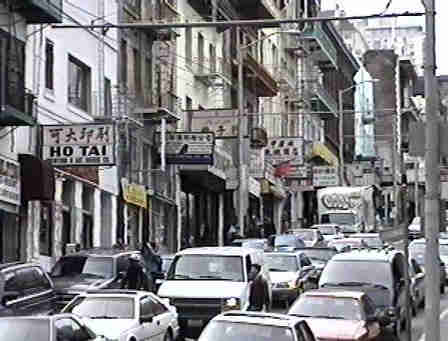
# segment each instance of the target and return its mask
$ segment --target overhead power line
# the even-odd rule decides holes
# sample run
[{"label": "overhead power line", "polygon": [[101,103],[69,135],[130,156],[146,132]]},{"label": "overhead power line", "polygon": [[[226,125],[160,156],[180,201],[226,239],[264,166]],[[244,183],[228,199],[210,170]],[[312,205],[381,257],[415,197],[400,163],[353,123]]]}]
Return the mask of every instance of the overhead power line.
[{"label": "overhead power line", "polygon": [[219,21],[187,22],[163,22],[159,23],[151,22],[144,22],[126,23],[98,25],[72,25],[56,24],[51,27],[56,28],[89,28],[91,29],[109,27],[107,28],[132,29],[148,29],[157,30],[168,29],[202,27],[236,27],[247,26],[270,27],[277,27],[278,25],[285,24],[321,22],[333,21],[354,20],[381,18],[410,17],[418,17],[426,15],[422,12],[411,12],[407,11],[400,13],[380,14],[339,17],[316,17],[293,19],[256,20],[241,20]]}]

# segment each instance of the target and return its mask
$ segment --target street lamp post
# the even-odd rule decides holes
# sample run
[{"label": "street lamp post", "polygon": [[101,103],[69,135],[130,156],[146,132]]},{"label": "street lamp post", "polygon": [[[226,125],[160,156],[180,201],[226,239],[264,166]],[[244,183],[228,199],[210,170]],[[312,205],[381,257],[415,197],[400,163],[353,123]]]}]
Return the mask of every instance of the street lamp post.
[{"label": "street lamp post", "polygon": [[344,162],[344,133],[343,129],[344,121],[343,96],[347,92],[355,88],[359,85],[366,83],[375,83],[380,81],[377,79],[372,79],[357,83],[345,89],[339,90],[338,95],[338,101],[339,109],[338,107],[339,115],[339,156],[340,160],[339,171],[340,185],[346,185],[345,181],[344,172],[345,165]]},{"label": "street lamp post", "polygon": [[243,238],[245,234],[245,222],[244,218],[246,209],[246,201],[248,200],[247,185],[247,176],[248,172],[244,152],[244,129],[245,125],[244,114],[244,69],[243,71],[244,64],[243,51],[249,47],[276,34],[287,34],[298,35],[302,32],[295,30],[289,30],[272,32],[262,38],[242,46],[241,28],[237,25],[237,52],[238,74],[238,117],[237,128],[238,160],[238,177],[239,181],[238,188],[238,222],[240,229],[240,234]]}]

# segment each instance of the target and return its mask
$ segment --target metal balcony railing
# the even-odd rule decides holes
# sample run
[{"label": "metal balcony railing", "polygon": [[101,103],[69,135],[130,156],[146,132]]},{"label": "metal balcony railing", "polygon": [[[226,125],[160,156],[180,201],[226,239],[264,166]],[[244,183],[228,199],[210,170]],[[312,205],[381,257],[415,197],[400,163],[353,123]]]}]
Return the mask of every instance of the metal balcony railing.
[{"label": "metal balcony railing", "polygon": [[294,68],[287,68],[286,66],[270,65],[272,66],[265,65],[269,71],[273,74],[280,87],[280,88],[289,89],[289,90],[298,88],[297,87],[297,76],[295,72]]},{"label": "metal balcony railing", "polygon": [[206,83],[207,86],[220,85],[224,82],[231,85],[231,64],[228,59],[221,58],[204,58],[203,59],[197,58],[193,59],[192,63],[192,67],[195,77]]}]

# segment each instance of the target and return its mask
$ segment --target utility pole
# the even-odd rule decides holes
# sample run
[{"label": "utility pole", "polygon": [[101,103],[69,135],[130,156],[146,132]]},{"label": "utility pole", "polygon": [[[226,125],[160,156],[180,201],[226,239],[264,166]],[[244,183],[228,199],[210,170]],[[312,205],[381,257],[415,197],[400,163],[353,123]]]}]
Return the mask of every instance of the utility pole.
[{"label": "utility pole", "polygon": [[414,199],[415,203],[414,210],[415,217],[416,217],[420,216],[419,211],[419,161],[417,157],[416,160],[414,163]]},{"label": "utility pole", "polygon": [[246,176],[245,170],[244,149],[244,99],[244,89],[243,66],[243,56],[241,36],[241,29],[238,25],[236,29],[237,37],[237,48],[238,70],[238,137],[237,141],[238,147],[238,176],[239,180],[238,191],[238,223],[240,227],[240,234],[243,238],[245,234],[244,228],[245,222],[245,187],[244,185],[246,182],[244,177]]},{"label": "utility pole", "polygon": [[344,186],[345,185],[344,176],[344,142],[343,117],[344,113],[343,102],[343,96],[344,92],[345,91],[341,90],[338,92],[339,116],[339,123],[338,121],[339,129],[339,153],[340,163],[339,168],[340,186]]},{"label": "utility pole", "polygon": [[438,96],[436,74],[435,49],[435,0],[424,0],[425,10],[426,14],[425,19],[426,34],[425,43],[425,60],[424,64],[425,96],[426,102],[425,106],[426,118],[426,151],[425,158],[426,180],[425,215],[425,234],[426,242],[425,255],[426,263],[425,270],[426,274],[425,285],[426,302],[425,309],[425,339],[429,341],[440,341],[440,280],[439,245],[440,203],[439,199],[440,193],[440,171],[439,167],[440,157],[440,141],[438,109]]}]

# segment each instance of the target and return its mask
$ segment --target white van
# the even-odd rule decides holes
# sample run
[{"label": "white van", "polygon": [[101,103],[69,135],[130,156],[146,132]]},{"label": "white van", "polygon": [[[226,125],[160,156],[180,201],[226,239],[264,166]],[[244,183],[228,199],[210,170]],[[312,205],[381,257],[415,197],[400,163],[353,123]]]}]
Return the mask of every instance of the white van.
[{"label": "white van", "polygon": [[249,292],[249,272],[252,264],[259,264],[262,268],[262,272],[269,284],[269,293],[272,298],[271,283],[268,270],[264,265],[263,251],[258,249],[239,247],[203,247],[186,249],[176,254],[168,272],[167,277],[158,290],[158,295],[163,298],[168,298],[171,304],[177,308],[181,337],[197,338],[202,330],[210,319],[224,311],[231,310],[246,310],[248,306]]}]

